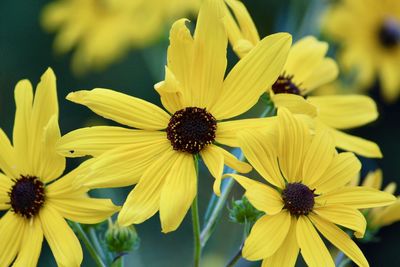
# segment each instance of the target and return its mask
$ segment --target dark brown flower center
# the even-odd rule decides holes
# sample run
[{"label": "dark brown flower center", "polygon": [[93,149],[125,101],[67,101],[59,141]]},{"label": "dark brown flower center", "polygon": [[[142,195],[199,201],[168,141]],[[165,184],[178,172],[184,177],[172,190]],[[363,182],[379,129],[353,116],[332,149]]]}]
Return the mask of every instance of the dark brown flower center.
[{"label": "dark brown flower center", "polygon": [[44,185],[37,177],[33,176],[21,176],[15,183],[12,187],[9,193],[10,198],[10,202],[12,209],[15,213],[20,215],[28,219],[38,214],[39,210],[43,206],[45,199],[44,189]]},{"label": "dark brown flower center", "polygon": [[384,21],[379,30],[378,33],[379,40],[382,46],[389,49],[393,48],[400,44],[400,23],[392,19],[388,19]]},{"label": "dark brown flower center", "polygon": [[279,76],[276,82],[272,85],[272,89],[275,94],[283,94],[281,93],[292,94],[301,95],[301,91],[299,87],[295,84],[292,82],[293,76],[290,76],[282,75],[280,76]]},{"label": "dark brown flower center", "polygon": [[205,146],[211,144],[215,139],[215,135],[217,127],[217,122],[215,118],[203,108],[192,107],[188,107],[174,113],[170,120],[170,121],[166,130],[167,134],[167,138],[171,141],[171,144],[175,150],[196,154],[200,152]]},{"label": "dark brown flower center", "polygon": [[314,206],[315,201],[314,200],[315,195],[314,190],[310,190],[307,186],[301,183],[290,183],[286,185],[286,188],[282,192],[282,198],[284,202],[284,207],[293,215],[299,216],[300,215],[306,215],[311,212]]}]

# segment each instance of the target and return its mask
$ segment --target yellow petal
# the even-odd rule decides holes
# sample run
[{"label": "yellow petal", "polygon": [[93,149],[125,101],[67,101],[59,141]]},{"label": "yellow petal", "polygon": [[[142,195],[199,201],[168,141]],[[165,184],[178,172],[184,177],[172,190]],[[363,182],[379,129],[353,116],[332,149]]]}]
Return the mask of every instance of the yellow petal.
[{"label": "yellow petal", "polygon": [[177,20],[172,26],[169,34],[170,44],[168,48],[167,61],[168,66],[166,69],[165,85],[170,92],[175,91],[178,83],[180,84],[183,95],[183,99],[182,103],[177,103],[178,95],[173,95],[169,96],[162,95],[162,100],[165,107],[172,113],[181,108],[182,104],[188,107],[191,103],[192,96],[190,92],[191,84],[191,73],[193,62],[193,39],[189,30],[185,25],[188,20],[184,19]]},{"label": "yellow petal", "polygon": [[301,181],[302,175],[302,160],[303,160],[310,141],[311,140],[309,131],[305,123],[292,115],[286,108],[280,108],[278,111],[278,121],[279,137],[278,156],[280,169],[285,179],[289,182]]},{"label": "yellow petal", "polygon": [[66,160],[64,156],[59,155],[56,151],[56,143],[60,140],[61,136],[60,129],[58,123],[58,117],[55,115],[51,117],[48,123],[43,130],[43,134],[41,142],[40,154],[40,161],[36,161],[36,165],[34,165],[35,172],[34,173],[40,177],[43,182],[49,182],[57,178],[64,172],[66,164]]},{"label": "yellow petal", "polygon": [[257,129],[265,129],[265,131],[274,130],[276,123],[276,117],[266,117],[268,118],[246,119],[229,121],[223,122],[219,122],[217,125],[216,138],[215,137],[216,142],[229,146],[234,147],[239,147],[239,143],[237,137],[238,132],[244,129],[254,130]]},{"label": "yellow petal", "polygon": [[301,216],[298,218],[297,225],[296,234],[298,243],[303,257],[308,266],[313,267],[322,267],[320,266],[329,267],[329,266],[333,267],[335,266],[332,258],[327,248],[312,224],[309,219],[305,216]]},{"label": "yellow petal", "polygon": [[197,179],[193,156],[190,154],[184,153],[180,153],[172,168],[165,178],[165,181],[161,191],[160,202],[160,219],[162,227],[162,232],[167,233],[176,230],[180,225],[192,203],[197,193]]},{"label": "yellow petal", "polygon": [[222,176],[224,164],[224,157],[220,150],[219,150],[217,146],[211,145],[201,150],[200,154],[205,164],[212,175],[216,180],[214,183],[214,188],[213,188],[216,195],[219,196],[221,192],[220,191],[220,187]]},{"label": "yellow petal", "polygon": [[155,139],[161,139],[166,137],[164,132],[152,131],[136,130],[112,126],[97,126],[93,127],[88,127],[75,130],[63,136],[57,144],[57,152],[68,157],[81,157],[86,155],[90,155],[95,157],[100,155],[107,151],[124,145],[154,142]]},{"label": "yellow petal", "polygon": [[31,120],[33,97],[32,84],[27,80],[22,80],[17,83],[15,90],[15,95],[16,111],[13,132],[13,142],[16,162],[16,168],[19,173],[15,173],[19,176],[21,173],[28,174],[31,170],[31,160],[29,160],[30,142],[31,130]]},{"label": "yellow petal", "polygon": [[240,173],[247,173],[251,171],[252,170],[252,166],[245,162],[241,161],[229,152],[224,149],[217,147],[221,152],[224,158],[224,163],[229,167],[239,172]]},{"label": "yellow petal", "polygon": [[310,187],[315,188],[317,194],[330,192],[349,183],[359,172],[361,168],[361,163],[353,153],[349,152],[345,152],[335,155],[330,165],[322,175],[320,179],[311,184]]},{"label": "yellow petal", "polygon": [[373,218],[372,223],[373,225],[384,226],[389,225],[400,220],[400,201],[398,198],[395,203],[385,208]]},{"label": "yellow petal", "polygon": [[138,183],[128,196],[118,216],[118,223],[123,226],[128,226],[128,225],[141,223],[154,215],[159,210],[160,204],[160,196],[165,180],[179,156],[180,152],[172,151],[172,150],[163,154],[147,168]]},{"label": "yellow petal", "polygon": [[383,172],[379,169],[376,170],[368,173],[363,182],[362,185],[363,186],[371,187],[379,190],[381,188],[382,184],[383,177],[382,173]]},{"label": "yellow petal", "polygon": [[246,158],[257,171],[260,175],[270,183],[280,188],[284,188],[284,180],[281,174],[279,169],[277,152],[275,146],[276,141],[277,143],[277,136],[264,131],[256,130],[252,131],[246,130],[239,133],[238,137],[241,147]]},{"label": "yellow petal", "polygon": [[13,267],[23,267],[36,266],[39,258],[42,246],[43,238],[43,233],[40,222],[39,218],[35,218],[28,222],[25,223],[25,228],[23,242],[21,242],[21,246],[16,260],[13,265]]},{"label": "yellow petal", "polygon": [[331,128],[331,131],[335,139],[336,145],[339,148],[346,150],[351,151],[359,155],[370,158],[382,158],[382,153],[380,150],[379,146],[375,143],[371,141],[342,132]]},{"label": "yellow petal", "polygon": [[1,150],[0,157],[0,168],[7,176],[15,178],[18,178],[20,174],[18,172],[16,169],[16,161],[14,149],[11,144],[10,141],[7,136],[1,128],[0,131],[0,152]]},{"label": "yellow petal", "polygon": [[282,199],[280,194],[274,189],[266,185],[257,182],[252,185],[245,188],[246,190],[245,195],[254,207],[259,210],[266,212],[269,215],[277,214],[283,209],[284,203]]},{"label": "yellow petal", "polygon": [[288,233],[285,239],[279,249],[270,257],[264,259],[261,267],[274,267],[291,266],[295,266],[299,252],[299,248],[296,237],[296,229],[297,219],[292,215],[290,228]]},{"label": "yellow petal", "polygon": [[[183,109],[185,105],[184,104],[185,102],[183,92],[183,88],[179,82],[175,77],[174,73],[171,72],[168,67],[165,67],[165,80],[158,83],[154,85],[154,89],[158,92],[161,98],[161,101],[164,107],[172,114],[179,110]],[[188,93],[184,94],[187,98],[192,96]],[[185,101],[188,102],[190,101]]]},{"label": "yellow petal", "polygon": [[[55,142],[57,142],[60,137],[60,132],[58,124],[58,104],[56,82],[56,78],[54,73],[51,68],[48,68],[42,76],[40,81],[36,89],[32,110],[31,119],[31,125],[27,136],[31,139],[29,158],[32,163],[32,173],[37,175],[44,181],[49,181],[59,176],[63,171],[65,167],[65,159],[55,153]],[[45,165],[50,162],[54,164],[52,167]]]},{"label": "yellow petal", "polygon": [[306,36],[300,40],[295,43],[290,50],[284,70],[286,74],[290,75],[294,75],[293,79],[296,84],[300,84],[305,81],[310,74],[319,66],[324,58],[326,53],[328,49],[328,44],[325,42],[318,41],[315,37],[311,36]]},{"label": "yellow petal", "polygon": [[69,220],[81,223],[88,224],[94,224],[99,223],[105,220],[119,210],[119,208],[113,204],[111,200],[107,199],[98,199],[87,197],[69,197],[68,195],[64,195],[65,198],[50,198],[46,199],[46,204],[52,206],[56,210],[65,218]]},{"label": "yellow petal", "polygon": [[315,68],[313,72],[308,75],[306,79],[301,85],[302,88],[306,89],[302,91],[303,94],[307,94],[316,89],[335,80],[336,80],[337,77],[339,73],[339,69],[337,64],[334,59],[328,58],[324,58],[317,68]]},{"label": "yellow petal", "polygon": [[324,178],[323,175],[331,164],[335,156],[336,152],[334,141],[328,130],[321,129],[316,132],[305,155],[303,166],[303,183],[310,185],[314,183],[320,179],[320,178]]},{"label": "yellow petal", "polygon": [[398,97],[400,92],[399,88],[400,84],[400,80],[398,76],[398,63],[395,61],[392,62],[392,60],[386,60],[388,61],[384,61],[381,67],[380,73],[382,89],[382,94],[385,100],[390,103],[394,102]]},{"label": "yellow petal", "polygon": [[376,190],[376,189],[365,187],[361,187],[344,187],[332,192],[316,197],[316,201],[325,205],[330,205],[343,204],[356,209],[370,208],[375,207],[384,206],[392,204],[396,199],[394,196],[385,192]]},{"label": "yellow petal", "polygon": [[338,204],[336,205],[326,205],[316,206],[313,211],[315,213],[325,219],[329,221],[339,225],[355,231],[355,233],[359,238],[364,236],[365,231],[366,227],[366,221],[364,215],[358,210],[354,208],[344,205]]},{"label": "yellow petal", "polygon": [[318,117],[320,121],[331,127],[338,129],[348,129],[364,125],[377,119],[378,115],[377,106],[373,99],[367,96],[357,95],[336,95],[334,96],[318,96],[308,97],[307,100],[312,104],[316,106],[318,110]]},{"label": "yellow petal", "polygon": [[82,263],[83,255],[81,246],[78,239],[63,217],[52,207],[50,205],[46,205],[40,210],[39,215],[40,220],[45,237],[56,260],[58,266],[78,266]]},{"label": "yellow petal", "polygon": [[223,1],[206,0],[202,4],[198,15],[196,27],[194,35],[193,60],[191,67],[191,76],[190,93],[192,96],[191,105],[202,108],[205,107],[210,108],[214,103],[222,87],[227,61],[226,57],[227,41],[227,35],[222,21],[223,15]]},{"label": "yellow petal", "polygon": [[9,193],[11,188],[13,185],[14,184],[10,178],[1,173],[0,174],[0,210],[8,209],[10,206],[9,201],[10,203],[10,197],[8,193]]},{"label": "yellow petal", "polygon": [[210,111],[216,118],[220,120],[234,117],[243,113],[250,109],[252,106],[256,104],[259,98],[276,80],[281,72],[286,59],[291,42],[291,36],[286,33],[278,33],[266,37],[262,40],[244,57],[236,64],[227,76],[224,82],[221,94],[216,104]]},{"label": "yellow petal", "polygon": [[[245,38],[242,34],[238,24],[237,23],[232,14],[226,5],[224,5],[224,8],[225,16],[223,20],[230,44],[237,55],[241,58],[245,56],[254,46],[249,40],[243,39]],[[244,43],[248,44],[245,49],[241,49],[244,47],[239,43]]]},{"label": "yellow petal", "polygon": [[368,262],[362,252],[350,237],[338,227],[328,221],[326,221],[317,216],[310,214],[310,217],[312,221],[317,228],[320,233],[347,256],[356,264],[361,267],[367,267],[369,266]]},{"label": "yellow petal", "polygon": [[110,119],[122,124],[141,129],[150,130],[158,130],[165,129],[169,122],[170,116],[164,111],[162,109],[151,103],[122,93],[107,89],[96,88],[90,91],[83,90],[71,93],[67,96],[67,99],[73,102],[87,106],[89,108],[96,113],[105,118]]},{"label": "yellow petal", "polygon": [[252,228],[250,233],[244,244],[243,251],[243,257],[251,261],[263,259],[268,257],[274,254],[278,249],[288,234],[291,223],[291,217],[289,213],[285,211],[272,216],[266,215],[257,220],[257,221]]},{"label": "yellow petal", "polygon": [[87,187],[92,188],[120,187],[137,183],[141,176],[162,153],[173,150],[168,139],[164,139],[154,138],[152,142],[142,143],[122,146],[107,152],[98,157],[91,166],[89,171],[84,175],[77,177],[76,183],[81,184]]},{"label": "yellow petal", "polygon": [[257,184],[264,185],[259,182],[248,178],[244,176],[236,174],[228,173],[229,174],[224,174],[222,178],[226,178],[231,177],[242,186],[246,190],[252,186],[252,185]]},{"label": "yellow petal", "polygon": [[20,249],[20,245],[23,237],[23,234],[25,230],[26,224],[23,218],[9,210],[0,220],[0,233],[2,241],[0,243],[0,266],[10,266],[10,265],[16,256]]},{"label": "yellow petal", "polygon": [[311,117],[316,117],[317,115],[317,110],[315,106],[311,104],[303,97],[298,95],[293,94],[289,94],[282,93],[278,94],[275,94],[271,96],[272,100],[274,104],[277,108],[284,107],[291,111],[293,113],[299,114],[303,114],[307,115]]}]

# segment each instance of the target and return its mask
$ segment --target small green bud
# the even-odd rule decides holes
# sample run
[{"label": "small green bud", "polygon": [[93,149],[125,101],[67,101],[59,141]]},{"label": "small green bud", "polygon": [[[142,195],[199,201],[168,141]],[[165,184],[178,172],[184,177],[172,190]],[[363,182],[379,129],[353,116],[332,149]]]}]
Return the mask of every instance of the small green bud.
[{"label": "small green bud", "polygon": [[264,213],[254,208],[245,196],[243,196],[242,199],[232,201],[232,208],[228,210],[230,211],[229,216],[231,221],[241,224],[247,223],[251,223],[251,224],[255,223],[257,219],[261,217]]},{"label": "small green bud", "polygon": [[105,234],[105,241],[109,250],[109,251],[118,253],[127,252],[133,249],[138,248],[140,242],[140,238],[139,238],[135,229],[133,225],[127,227],[123,227],[118,224],[118,222],[112,223],[111,219],[109,222],[109,226]]}]

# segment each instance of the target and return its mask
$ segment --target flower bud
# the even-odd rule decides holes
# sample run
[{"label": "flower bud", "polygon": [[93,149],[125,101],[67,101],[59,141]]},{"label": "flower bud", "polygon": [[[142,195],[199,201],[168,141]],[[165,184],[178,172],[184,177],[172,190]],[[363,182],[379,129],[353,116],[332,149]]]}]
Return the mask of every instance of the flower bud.
[{"label": "flower bud", "polygon": [[230,211],[229,216],[231,220],[232,221],[240,224],[249,223],[253,223],[264,214],[264,213],[258,210],[252,206],[252,205],[244,195],[241,199],[232,201],[232,208],[228,211]]},{"label": "flower bud", "polygon": [[109,250],[109,251],[118,253],[127,252],[138,247],[140,242],[140,238],[139,238],[135,229],[133,225],[126,227],[120,226],[117,222],[113,223],[109,220],[109,226],[105,234],[105,241]]}]

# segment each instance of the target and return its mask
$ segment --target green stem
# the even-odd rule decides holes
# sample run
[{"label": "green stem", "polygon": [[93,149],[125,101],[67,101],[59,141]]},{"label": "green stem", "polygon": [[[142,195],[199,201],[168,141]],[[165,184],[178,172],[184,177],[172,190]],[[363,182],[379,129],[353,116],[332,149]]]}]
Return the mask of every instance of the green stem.
[{"label": "green stem", "polygon": [[350,259],[346,257],[344,253],[340,251],[339,251],[335,259],[335,266],[340,267],[345,267],[349,262],[350,264]]},{"label": "green stem", "polygon": [[105,253],[104,255],[103,249],[98,239],[98,237],[94,227],[90,227],[89,230],[89,235],[93,244],[93,245],[95,248],[99,253],[101,258],[105,259]]},{"label": "green stem", "polygon": [[226,266],[227,267],[232,267],[236,265],[236,264],[242,256],[242,253],[243,243],[238,251],[232,258],[228,263]]},{"label": "green stem", "polygon": [[78,236],[84,244],[86,248],[92,257],[98,267],[106,267],[106,266],[103,261],[98,252],[92,244],[90,240],[82,228],[80,224],[75,222],[71,222],[72,227],[74,228]]},{"label": "green stem", "polygon": [[[194,267],[200,267],[201,249],[202,249],[200,239],[200,224],[198,206],[198,200],[197,196],[196,196],[193,201],[191,208],[192,220],[193,229],[194,245]],[[198,179],[198,159],[196,156],[194,159],[195,161],[196,176]]]},{"label": "green stem", "polygon": [[121,256],[119,257],[112,263],[111,267],[123,267],[124,265],[124,258],[125,257]]}]

